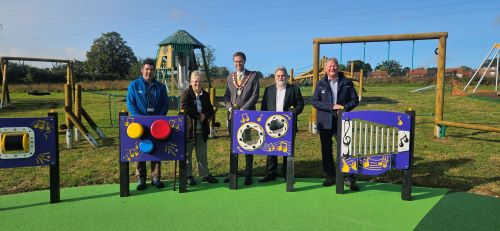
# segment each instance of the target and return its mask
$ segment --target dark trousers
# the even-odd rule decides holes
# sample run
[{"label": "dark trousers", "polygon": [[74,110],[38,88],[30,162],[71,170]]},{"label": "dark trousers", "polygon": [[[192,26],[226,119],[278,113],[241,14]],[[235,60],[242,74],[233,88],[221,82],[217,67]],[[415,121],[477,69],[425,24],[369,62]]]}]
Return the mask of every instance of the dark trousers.
[{"label": "dark trousers", "polygon": [[333,177],[336,175],[333,154],[333,144],[332,137],[336,137],[336,129],[319,129],[319,131],[321,147],[322,158],[323,170],[326,174],[329,177]]},{"label": "dark trousers", "polygon": [[247,155],[249,154],[245,155],[246,166],[245,167],[245,174],[244,172],[245,177],[252,177],[253,171],[253,155]]},{"label": "dark trousers", "polygon": [[[151,174],[154,179],[155,177],[159,179],[161,178],[161,162],[159,161],[151,161]],[[141,178],[146,178],[147,176],[146,166],[146,162],[137,162],[136,167],[136,176],[140,177]]]},{"label": "dark trousers", "polygon": [[[277,174],[278,162],[278,157],[276,156],[267,156],[267,161],[266,159],[267,167],[267,174],[270,175],[275,175]],[[287,157],[284,156],[283,158],[282,171],[285,176],[286,176]]]},{"label": "dark trousers", "polygon": [[[334,136],[336,140],[337,126],[336,120],[332,125],[335,129],[319,129],[319,131],[322,153],[322,158],[323,170],[328,177],[335,177],[336,175],[334,159],[333,154],[333,143],[332,139]],[[346,180],[352,181],[356,181],[355,174],[346,174],[345,176]]]}]

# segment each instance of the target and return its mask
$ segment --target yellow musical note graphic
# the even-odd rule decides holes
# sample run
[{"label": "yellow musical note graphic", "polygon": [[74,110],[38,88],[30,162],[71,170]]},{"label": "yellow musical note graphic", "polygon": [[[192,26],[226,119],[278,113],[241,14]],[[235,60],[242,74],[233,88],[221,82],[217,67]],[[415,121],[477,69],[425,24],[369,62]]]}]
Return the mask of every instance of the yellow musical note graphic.
[{"label": "yellow musical note graphic", "polygon": [[385,156],[378,162],[378,165],[384,168],[386,168],[388,163],[388,158],[389,157]]},{"label": "yellow musical note graphic", "polygon": [[124,126],[127,127],[132,123],[134,122],[134,118],[130,117],[127,117],[126,121],[124,122]]},{"label": "yellow musical note graphic", "polygon": [[41,120],[37,120],[35,125],[33,127],[37,129],[44,129],[45,125],[45,122],[47,121]]},{"label": "yellow musical note graphic", "polygon": [[278,151],[281,151],[285,153],[288,151],[288,145],[285,141],[281,141],[279,144],[279,146],[277,148]]},{"label": "yellow musical note graphic", "polygon": [[277,148],[274,146],[275,145],[271,143],[268,147],[267,151],[270,152],[275,150]]},{"label": "yellow musical note graphic", "polygon": [[369,160],[372,158],[369,157],[365,159],[363,159],[363,168],[369,168],[370,165]]},{"label": "yellow musical note graphic", "polygon": [[130,158],[132,158],[138,156],[138,154],[139,154],[137,149],[129,149],[128,152],[129,150],[129,154]]},{"label": "yellow musical note graphic", "polygon": [[346,163],[345,159],[342,158],[342,172],[346,172],[345,173],[349,172],[350,169],[348,164]]},{"label": "yellow musical note graphic", "polygon": [[49,123],[45,120],[37,120],[31,124],[34,129],[38,129],[42,131],[43,132],[47,133],[51,133],[51,128]]},{"label": "yellow musical note graphic", "polygon": [[179,118],[180,119],[169,120],[168,122],[171,128],[177,131],[181,130],[180,129],[181,119]]},{"label": "yellow musical note graphic", "polygon": [[403,125],[403,121],[401,120],[401,116],[396,117],[398,118],[398,125],[401,126]]},{"label": "yellow musical note graphic", "polygon": [[357,162],[353,162],[351,165],[351,168],[356,171],[357,171]]},{"label": "yellow musical note graphic", "polygon": [[262,120],[263,114],[259,114],[261,115],[257,118],[257,122],[260,122]]},{"label": "yellow musical note graphic", "polygon": [[246,113],[242,114],[242,116],[241,123],[248,122],[250,118],[249,117],[247,113]]}]

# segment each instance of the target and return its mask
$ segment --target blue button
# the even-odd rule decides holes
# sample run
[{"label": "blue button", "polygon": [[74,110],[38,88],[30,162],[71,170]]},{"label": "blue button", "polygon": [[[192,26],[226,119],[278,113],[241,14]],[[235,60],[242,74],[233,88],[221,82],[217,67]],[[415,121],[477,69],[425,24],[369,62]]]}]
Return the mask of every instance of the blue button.
[{"label": "blue button", "polygon": [[148,154],[152,152],[154,148],[154,144],[151,140],[147,139],[145,139],[139,143],[139,150],[144,153],[146,153]]}]

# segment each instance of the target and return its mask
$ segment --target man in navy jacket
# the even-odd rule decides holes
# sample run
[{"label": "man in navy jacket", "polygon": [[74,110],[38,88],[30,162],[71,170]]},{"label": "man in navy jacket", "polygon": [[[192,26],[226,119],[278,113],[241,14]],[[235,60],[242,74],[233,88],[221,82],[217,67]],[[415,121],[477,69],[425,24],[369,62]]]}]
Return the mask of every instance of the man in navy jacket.
[{"label": "man in navy jacket", "polygon": [[[323,183],[323,186],[327,187],[335,184],[335,167],[333,158],[332,137],[336,137],[337,129],[337,110],[342,109],[346,111],[350,111],[358,105],[359,99],[352,81],[344,77],[343,73],[339,71],[338,61],[334,57],[327,60],[324,69],[325,75],[317,84],[311,100],[313,107],[317,109],[317,122],[320,138],[322,153],[322,157],[323,169],[326,174],[326,179]],[[360,190],[356,183],[353,175],[348,175],[345,183],[354,191]]]},{"label": "man in navy jacket", "polygon": [[[145,116],[166,115],[168,111],[168,97],[165,85],[155,80],[154,76],[155,72],[154,65],[154,60],[150,59],[144,59],[143,66],[141,69],[142,76],[130,83],[127,94],[127,106],[128,110],[132,116]],[[136,174],[138,177],[137,190],[142,190],[146,188],[146,179],[147,175],[146,170],[146,162],[137,162],[136,169]],[[161,162],[157,161],[152,161],[151,163],[152,185],[162,189],[165,185],[160,181],[161,175],[161,169],[160,171]]]}]

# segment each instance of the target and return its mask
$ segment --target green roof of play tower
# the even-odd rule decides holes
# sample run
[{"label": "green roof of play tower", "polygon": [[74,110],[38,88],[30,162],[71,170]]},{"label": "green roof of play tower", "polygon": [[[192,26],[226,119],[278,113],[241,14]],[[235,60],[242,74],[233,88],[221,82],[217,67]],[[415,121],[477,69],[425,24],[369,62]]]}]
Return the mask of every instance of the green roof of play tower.
[{"label": "green roof of play tower", "polygon": [[173,34],[168,37],[159,43],[160,47],[162,45],[185,45],[190,46],[193,48],[204,48],[205,46],[199,41],[187,32],[184,30],[178,30]]}]

